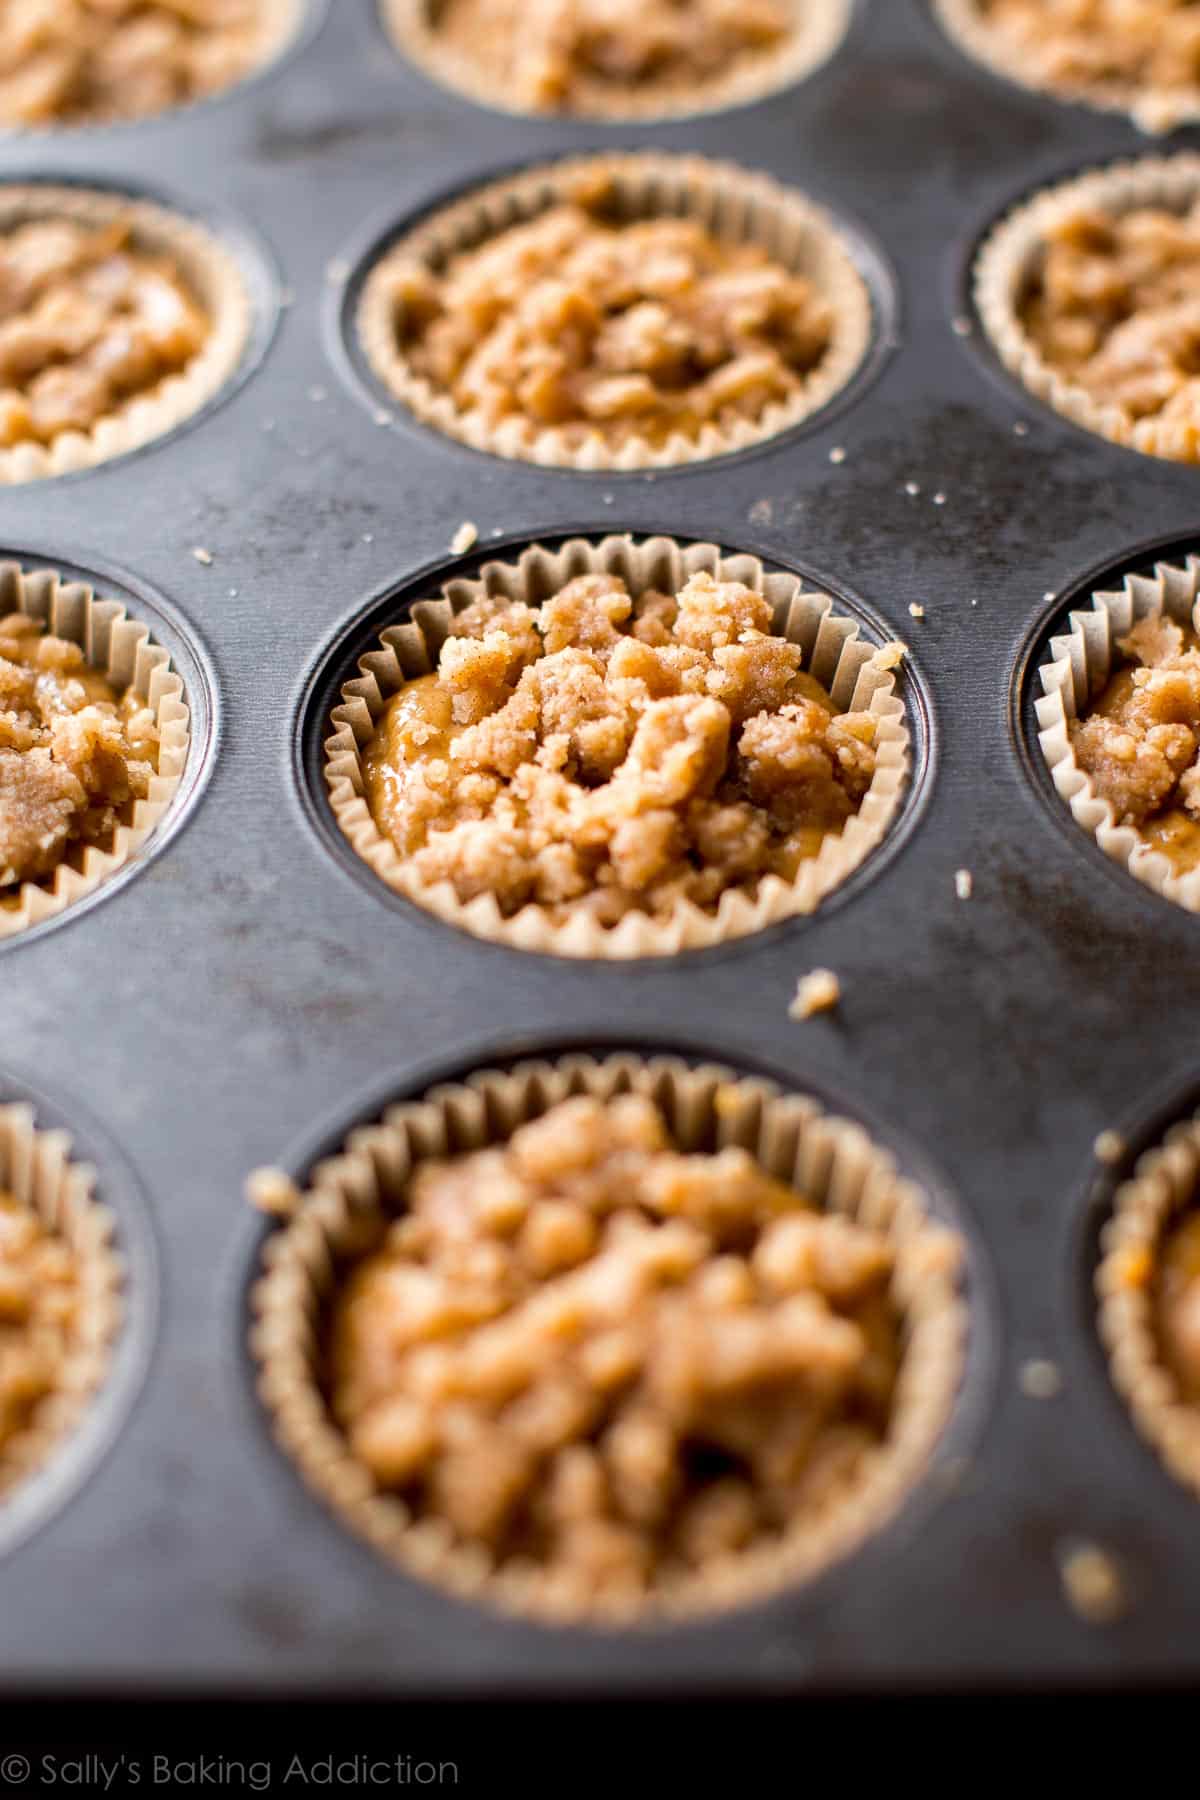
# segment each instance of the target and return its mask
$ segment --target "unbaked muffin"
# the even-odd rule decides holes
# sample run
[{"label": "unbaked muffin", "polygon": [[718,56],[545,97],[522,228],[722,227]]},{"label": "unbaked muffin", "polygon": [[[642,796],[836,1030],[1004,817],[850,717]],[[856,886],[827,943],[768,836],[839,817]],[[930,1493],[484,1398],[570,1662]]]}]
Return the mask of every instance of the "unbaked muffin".
[{"label": "unbaked muffin", "polygon": [[241,80],[276,51],[300,11],[296,0],[0,0],[0,126],[37,127],[136,119],[205,98]]},{"label": "unbaked muffin", "polygon": [[24,884],[50,885],[63,862],[76,863],[89,846],[109,850],[118,827],[131,824],[137,801],[146,799],[159,765],[160,734],[155,710],[131,688],[119,693],[102,672],[88,665],[79,644],[46,633],[39,622],[19,611],[0,618],[0,909],[15,911],[25,903]]}]

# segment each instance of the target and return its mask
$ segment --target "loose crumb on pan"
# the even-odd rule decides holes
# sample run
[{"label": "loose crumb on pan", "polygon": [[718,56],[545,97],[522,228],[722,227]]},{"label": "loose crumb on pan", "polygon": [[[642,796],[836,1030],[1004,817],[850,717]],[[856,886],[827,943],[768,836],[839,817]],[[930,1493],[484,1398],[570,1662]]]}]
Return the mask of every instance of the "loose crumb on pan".
[{"label": "loose crumb on pan", "polygon": [[1019,1378],[1022,1393],[1028,1398],[1046,1400],[1056,1397],[1062,1390],[1062,1374],[1057,1364],[1047,1359],[1030,1359],[1021,1366]]},{"label": "loose crumb on pan", "polygon": [[900,640],[893,640],[876,650],[871,659],[873,667],[883,671],[890,671],[897,668],[908,653],[908,646]]},{"label": "loose crumb on pan", "polygon": [[839,465],[846,461],[847,453],[844,447],[838,446],[830,450],[829,455],[829,460],[832,464]]},{"label": "loose crumb on pan", "polygon": [[1065,1596],[1073,1611],[1088,1624],[1103,1625],[1117,1622],[1128,1611],[1128,1595],[1121,1571],[1110,1552],[1093,1543],[1081,1543],[1063,1550],[1059,1557],[1060,1576]]},{"label": "loose crumb on pan", "polygon": [[1094,1139],[1093,1151],[1097,1160],[1108,1165],[1117,1165],[1126,1153],[1126,1144],[1124,1139],[1116,1130],[1104,1129]]},{"label": "loose crumb on pan", "polygon": [[966,901],[972,898],[974,885],[972,872],[968,869],[962,868],[955,872],[955,887],[957,898],[961,901]]},{"label": "loose crumb on pan", "polygon": [[465,521],[459,526],[451,541],[450,550],[455,556],[464,554],[474,546],[478,539],[479,534],[477,526],[471,521]]},{"label": "loose crumb on pan", "polygon": [[789,1017],[798,1020],[803,1020],[821,1012],[836,1009],[841,997],[841,985],[836,973],[826,968],[816,968],[799,979],[795,996],[789,1006]]},{"label": "loose crumb on pan", "polygon": [[245,1195],[249,1204],[266,1215],[276,1217],[289,1217],[300,1203],[300,1193],[295,1183],[284,1171],[274,1167],[264,1167],[252,1171],[245,1182]]},{"label": "loose crumb on pan", "polygon": [[213,553],[206,548],[198,546],[192,549],[191,554],[196,561],[204,566],[211,566],[214,561]]},{"label": "loose crumb on pan", "polygon": [[920,484],[912,480],[905,482],[905,493],[911,497],[916,497],[920,495],[921,491]]},{"label": "loose crumb on pan", "polygon": [[926,609],[924,605],[916,602],[911,602],[908,607],[909,614],[916,620],[923,620],[926,615]]}]

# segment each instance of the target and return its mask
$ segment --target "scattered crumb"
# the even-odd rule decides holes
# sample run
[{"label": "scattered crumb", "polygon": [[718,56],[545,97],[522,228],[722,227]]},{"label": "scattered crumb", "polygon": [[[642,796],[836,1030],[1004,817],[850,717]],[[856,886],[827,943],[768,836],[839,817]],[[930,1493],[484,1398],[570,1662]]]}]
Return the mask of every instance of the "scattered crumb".
[{"label": "scattered crumb", "polygon": [[872,667],[882,671],[889,671],[898,667],[908,651],[908,646],[899,640],[895,640],[879,648],[871,658]]},{"label": "scattered crumb", "polygon": [[370,544],[374,542],[374,534],[370,532],[366,532],[362,534],[362,540],[364,544]]},{"label": "scattered crumb", "polygon": [[762,498],[755,502],[750,509],[749,516],[751,522],[755,524],[771,524],[773,516],[773,504],[770,498]]},{"label": "scattered crumb", "polygon": [[450,552],[455,555],[463,555],[472,548],[478,539],[478,527],[471,521],[464,521],[457,530],[450,544]]},{"label": "scattered crumb", "polygon": [[1012,429],[1015,436],[1023,437],[1028,434],[1029,427],[1024,421],[1018,421],[1013,424]]},{"label": "scattered crumb", "polygon": [[941,506],[945,504],[946,500],[946,493],[939,491],[932,496],[932,503],[936,506]]},{"label": "scattered crumb", "polygon": [[1054,591],[1049,590],[1044,593],[1043,598],[1044,602],[1048,603],[1052,603],[1057,597]]},{"label": "scattered crumb", "polygon": [[373,415],[374,423],[378,426],[388,426],[391,422],[391,416],[386,410],[381,408],[376,410]]},{"label": "scattered crumb", "polygon": [[833,1009],[838,1005],[841,995],[840,983],[836,974],[827,969],[817,967],[798,981],[796,994],[788,1009],[790,1018],[801,1020],[807,1019],[815,1014]]},{"label": "scattered crumb", "polygon": [[326,271],[327,279],[332,283],[339,283],[347,279],[350,273],[350,265],[342,259],[334,259],[327,264]]},{"label": "scattered crumb", "polygon": [[1127,1596],[1120,1572],[1112,1556],[1095,1544],[1080,1544],[1060,1557],[1060,1574],[1065,1595],[1070,1606],[1085,1623],[1100,1625],[1115,1622],[1127,1611]]},{"label": "scattered crumb", "polygon": [[905,492],[911,497],[919,496],[921,492],[920,484],[911,480],[905,483]]},{"label": "scattered crumb", "polygon": [[970,606],[975,609],[978,605],[978,599],[973,597],[970,601]]},{"label": "scattered crumb", "polygon": [[288,1217],[294,1213],[300,1201],[300,1194],[294,1182],[280,1168],[264,1167],[252,1172],[245,1182],[245,1195],[249,1203],[259,1211],[274,1217]]},{"label": "scattered crumb", "polygon": [[952,329],[955,335],[965,338],[971,334],[972,326],[970,318],[964,315],[956,315],[952,321]]},{"label": "scattered crumb", "polygon": [[963,868],[956,871],[955,878],[955,888],[958,899],[964,901],[969,900],[973,893],[973,876],[970,870]]},{"label": "scattered crumb", "polygon": [[1093,1150],[1097,1160],[1109,1166],[1119,1163],[1124,1155],[1126,1147],[1124,1139],[1115,1130],[1105,1129],[1100,1132],[1094,1141]]},{"label": "scattered crumb", "polygon": [[228,597],[232,599],[238,597],[239,591],[238,587],[231,587],[228,591]]},{"label": "scattered crumb", "polygon": [[1063,1385],[1061,1372],[1057,1364],[1047,1359],[1032,1359],[1022,1365],[1019,1378],[1022,1392],[1031,1399],[1047,1400],[1059,1395]]},{"label": "scattered crumb", "polygon": [[926,610],[923,604],[913,602],[909,604],[908,610],[910,615],[915,619],[924,619]]},{"label": "scattered crumb", "polygon": [[842,464],[846,459],[847,452],[843,447],[838,446],[831,449],[829,453],[829,461],[834,464]]},{"label": "scattered crumb", "polygon": [[191,552],[194,559],[199,563],[205,566],[209,566],[213,564],[214,558],[212,552],[205,548],[201,547],[194,547]]},{"label": "scattered crumb", "polygon": [[322,403],[327,397],[327,390],[322,386],[318,385],[314,385],[309,388],[308,393],[310,400],[316,403]]}]

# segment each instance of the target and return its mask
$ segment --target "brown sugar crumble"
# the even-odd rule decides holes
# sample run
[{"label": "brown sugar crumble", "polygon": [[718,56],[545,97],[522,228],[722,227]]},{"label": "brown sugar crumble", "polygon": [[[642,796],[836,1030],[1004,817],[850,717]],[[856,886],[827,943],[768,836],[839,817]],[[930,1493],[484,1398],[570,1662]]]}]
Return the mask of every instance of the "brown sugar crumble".
[{"label": "brown sugar crumble", "polygon": [[1188,1402],[1200,1405],[1200,1213],[1192,1209],[1181,1217],[1165,1237],[1151,1279],[1152,1305],[1162,1356]]},{"label": "brown sugar crumble", "polygon": [[828,693],[802,668],[802,649],[773,632],[770,602],[746,586],[700,572],[676,596],[649,589],[636,596],[612,573],[577,576],[536,608],[501,596],[480,597],[454,618],[435,673],[407,682],[387,705],[363,754],[366,799],[374,820],[426,885],[451,882],[460,903],[491,893],[505,918],[532,902],[557,921],[581,910],[606,927],[633,910],[665,917],[682,901],[712,911],[728,889],[754,890],[767,874],[789,880],[858,809],[874,775],[877,720],[871,712],[839,712]]},{"label": "brown sugar crumble", "polygon": [[1078,766],[1088,774],[1098,794],[1111,804],[1117,823],[1134,827],[1144,845],[1166,856],[1177,874],[1200,867],[1200,651],[1196,634],[1165,617],[1144,619],[1116,643],[1126,659],[1082,718],[1071,724],[1070,738]]},{"label": "brown sugar crumble", "polygon": [[46,1229],[34,1211],[0,1190],[0,1488],[4,1486],[5,1463],[15,1443],[35,1424],[39,1406],[60,1387],[65,1363],[75,1345],[81,1312],[79,1257],[64,1240]]},{"label": "brown sugar crumble", "polygon": [[1157,99],[1164,111],[1163,124],[1174,114],[1200,104],[1200,7],[1190,0],[1044,0],[973,0],[975,10],[999,50],[1028,81],[1085,98],[1090,91],[1121,89]]},{"label": "brown sugar crumble", "polygon": [[242,80],[270,49],[267,15],[261,0],[0,0],[0,125],[27,127],[139,118],[202,98]]},{"label": "brown sugar crumble", "polygon": [[763,246],[717,238],[694,220],[668,216],[626,222],[613,215],[615,191],[610,175],[579,176],[571,199],[454,256],[437,272],[416,261],[398,261],[386,274],[396,340],[412,372],[493,430],[514,416],[560,433],[570,449],[598,438],[612,451],[638,439],[660,448],[676,436],[695,441],[705,426],[729,429],[738,420],[756,420],[800,391],[830,349],[832,311],[810,281],[775,262]]},{"label": "brown sugar crumble", "polygon": [[169,259],[134,249],[129,228],[119,222],[95,228],[62,218],[28,222],[0,235],[0,448],[32,441],[46,446],[67,431],[87,432],[131,398],[151,392],[167,377],[183,369],[200,350],[210,330],[207,316]]},{"label": "brown sugar crumble", "polygon": [[630,92],[702,102],[705,92],[783,47],[792,34],[794,14],[781,0],[534,0],[441,0],[433,27],[438,47],[474,68],[510,103],[531,111],[601,112]]},{"label": "brown sugar crumble", "polygon": [[146,797],[158,762],[158,732],[153,711],[131,690],[120,694],[105,677],[87,665],[79,645],[45,633],[41,624],[19,612],[0,618],[0,906],[19,906],[19,886],[26,881],[50,881],[59,865],[88,845],[108,849],[117,826],[131,821],[135,801]]},{"label": "brown sugar crumble", "polygon": [[350,1269],[333,1301],[329,1340],[329,1401],[355,1455],[381,1487],[403,1498],[415,1523],[437,1521],[501,1572],[524,1570],[543,1597],[586,1606],[680,1586],[737,1556],[782,1544],[790,1530],[839,1500],[865,1475],[886,1437],[904,1347],[890,1287],[894,1253],[883,1233],[813,1210],[799,1193],[769,1176],[743,1148],[681,1155],[648,1097],[570,1098],[517,1130],[506,1145],[419,1166],[409,1185],[407,1210],[388,1229],[384,1243]]},{"label": "brown sugar crumble", "polygon": [[[1024,329],[1046,364],[1086,393],[1097,406],[1117,408],[1131,422],[1149,418],[1179,425],[1200,425],[1200,203],[1181,213],[1144,205],[1119,214],[1085,208],[1062,219],[1048,231],[1042,256],[1018,309]],[[1196,6],[1193,28],[1200,60],[1200,6]]]}]

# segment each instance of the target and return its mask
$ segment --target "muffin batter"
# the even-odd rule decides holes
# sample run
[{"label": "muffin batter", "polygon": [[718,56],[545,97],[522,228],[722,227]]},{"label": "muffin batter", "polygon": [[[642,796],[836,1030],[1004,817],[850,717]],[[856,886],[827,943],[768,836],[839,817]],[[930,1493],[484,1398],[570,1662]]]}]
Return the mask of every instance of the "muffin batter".
[{"label": "muffin batter", "polygon": [[270,49],[262,0],[0,0],[0,124],[24,127],[138,118],[202,98],[241,80]]},{"label": "muffin batter", "polygon": [[1166,421],[1200,424],[1200,204],[1181,214],[1145,206],[1117,215],[1084,210],[1059,223],[1047,240],[1043,262],[1020,306],[1023,327],[1047,364],[1102,405],[1119,407],[1131,421],[1151,417]]},{"label": "muffin batter", "polygon": [[1200,105],[1200,7],[1195,0],[971,0],[984,27],[1018,76],[1069,95],[1086,97],[1090,90],[1120,88],[1158,97],[1168,106],[1172,99],[1186,107]]},{"label": "muffin batter", "polygon": [[705,90],[783,46],[793,30],[790,9],[780,0],[531,0],[445,0],[431,8],[433,40],[442,49],[474,66],[512,104],[531,110],[599,111],[631,92],[662,93],[665,98],[703,100]]},{"label": "muffin batter", "polygon": [[90,844],[108,849],[117,825],[130,822],[136,800],[147,796],[158,758],[158,734],[153,713],[133,691],[119,694],[102,675],[88,666],[79,645],[44,633],[40,624],[19,613],[0,618],[0,906],[17,907],[21,882],[51,881],[58,866]]},{"label": "muffin batter", "polygon": [[649,1098],[571,1098],[517,1130],[506,1146],[417,1167],[405,1212],[347,1277],[333,1303],[329,1399],[355,1453],[381,1487],[403,1496],[417,1521],[439,1520],[496,1564],[534,1568],[542,1594],[581,1604],[679,1583],[739,1554],[778,1544],[792,1526],[846,1493],[886,1435],[902,1347],[889,1285],[893,1255],[884,1234],[812,1210],[800,1194],[768,1176],[743,1148],[683,1156]]},{"label": "muffin batter", "polygon": [[449,881],[461,903],[492,893],[505,917],[534,902],[557,920],[585,908],[599,925],[611,925],[633,908],[665,916],[682,901],[713,910],[728,888],[752,889],[769,872],[786,880],[854,815],[874,775],[876,720],[872,713],[839,713],[829,695],[801,667],[801,648],[772,633],[771,606],[751,589],[698,572],[677,596],[649,590],[633,597],[617,575],[578,576],[536,609],[501,597],[480,598],[455,617],[435,673],[404,684],[385,709],[363,757],[367,801],[376,823],[426,885]]},{"label": "muffin batter", "polygon": [[669,216],[623,223],[604,215],[613,198],[609,179],[579,182],[577,198],[501,232],[478,248],[460,253],[437,273],[416,262],[397,262],[388,283],[397,341],[409,368],[492,430],[513,416],[559,431],[571,449],[598,438],[613,452],[635,439],[660,447],[675,435],[694,440],[706,424],[727,428],[739,419],[759,420],[768,408],[796,394],[823,359],[833,335],[830,310],[810,282],[773,261],[762,246],[719,240],[694,221]]},{"label": "muffin batter", "polygon": [[74,1347],[80,1308],[80,1271],[77,1256],[64,1240],[46,1229],[34,1211],[20,1204],[8,1193],[0,1190],[0,1487],[4,1478],[6,1454],[18,1438],[34,1424],[39,1406],[61,1383],[65,1363]]},{"label": "muffin batter", "polygon": [[88,227],[65,219],[28,222],[0,236],[0,448],[32,441],[46,446],[66,430],[85,433],[132,398],[152,392],[166,377],[183,369],[202,347],[208,332],[208,318],[170,261],[133,248],[125,226]]}]

